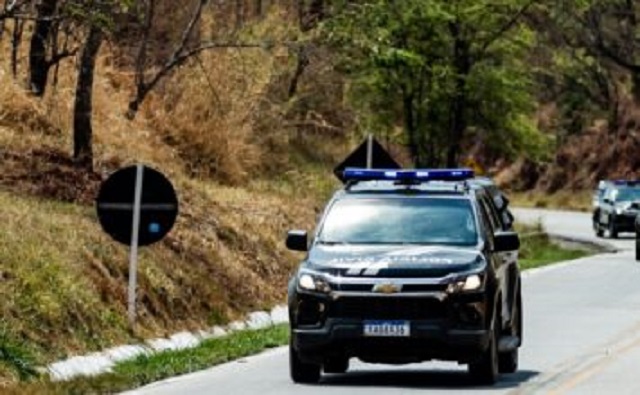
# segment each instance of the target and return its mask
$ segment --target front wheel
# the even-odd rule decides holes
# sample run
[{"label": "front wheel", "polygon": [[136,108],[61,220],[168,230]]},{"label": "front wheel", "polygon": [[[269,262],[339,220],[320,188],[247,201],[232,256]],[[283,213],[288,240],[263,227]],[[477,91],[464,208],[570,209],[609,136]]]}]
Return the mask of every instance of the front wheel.
[{"label": "front wheel", "polygon": [[348,370],[349,366],[349,359],[346,357],[332,357],[327,360],[324,365],[324,373],[335,373],[339,374],[344,373]]},{"label": "front wheel", "polygon": [[300,358],[297,351],[294,348],[290,340],[289,355],[290,376],[293,382],[308,384],[317,383],[320,379],[321,375],[320,371],[322,367],[319,365],[303,362]]},{"label": "front wheel", "polygon": [[608,228],[609,232],[609,237],[613,239],[619,238],[618,237],[618,232],[615,226],[615,223],[614,218],[611,217],[609,220],[609,224]]},{"label": "front wheel", "polygon": [[498,320],[494,317],[493,328],[490,339],[489,345],[477,362],[470,363],[468,369],[472,378],[480,384],[489,385],[495,384],[498,378],[499,372],[498,340],[499,338],[499,324]]},{"label": "front wheel", "polygon": [[597,237],[601,238],[604,236],[604,232],[602,228],[599,224],[600,223],[595,223],[594,225],[595,233]]}]

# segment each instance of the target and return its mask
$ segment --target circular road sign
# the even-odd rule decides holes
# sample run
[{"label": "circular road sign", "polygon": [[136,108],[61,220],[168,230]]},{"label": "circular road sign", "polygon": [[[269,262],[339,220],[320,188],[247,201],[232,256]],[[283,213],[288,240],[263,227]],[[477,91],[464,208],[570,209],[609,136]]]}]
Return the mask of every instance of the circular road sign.
[{"label": "circular road sign", "polygon": [[98,218],[104,231],[117,241],[127,245],[131,245],[134,225],[134,218],[137,175],[141,174],[140,214],[139,218],[138,245],[143,246],[152,244],[159,241],[169,233],[175,222],[178,212],[178,202],[176,193],[171,183],[163,174],[144,165],[139,173],[137,164],[119,170],[112,174],[101,186],[96,202]]}]

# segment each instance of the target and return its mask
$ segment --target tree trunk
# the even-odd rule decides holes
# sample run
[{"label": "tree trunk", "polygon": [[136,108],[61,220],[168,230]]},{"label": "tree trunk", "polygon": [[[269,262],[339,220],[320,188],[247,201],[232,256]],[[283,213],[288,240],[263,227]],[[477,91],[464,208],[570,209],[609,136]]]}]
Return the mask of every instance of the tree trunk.
[{"label": "tree trunk", "polygon": [[414,98],[413,94],[407,92],[406,89],[403,89],[403,104],[405,127],[408,138],[409,151],[415,166],[419,168],[422,164],[422,159],[420,154],[420,150],[417,133],[418,133],[415,122],[414,102]]},{"label": "tree trunk", "polygon": [[291,99],[297,92],[299,81],[303,74],[306,68],[309,64],[308,49],[303,46],[299,48],[297,55],[296,70],[295,68],[294,74],[289,84],[288,93],[288,98]]},{"label": "tree trunk", "polygon": [[47,83],[49,69],[51,64],[47,59],[47,52],[46,47],[53,23],[51,18],[56,10],[57,0],[43,0],[37,6],[37,18],[31,38],[29,55],[30,75],[30,87],[33,94],[40,97],[44,95]]},{"label": "tree trunk", "polygon": [[261,17],[263,13],[263,4],[262,0],[255,0],[255,16],[257,17]]},{"label": "tree trunk", "polygon": [[17,79],[17,71],[18,57],[19,47],[21,42],[23,30],[24,25],[22,21],[14,18],[14,23],[12,37],[11,62],[11,69],[13,77]]},{"label": "tree trunk", "polygon": [[640,73],[638,72],[631,72],[632,88],[632,93],[634,101],[636,104],[640,104]]},{"label": "tree trunk", "polygon": [[74,143],[74,159],[77,165],[90,170],[93,168],[92,133],[92,95],[96,58],[103,40],[103,34],[99,27],[92,26],[83,48],[81,56],[75,99],[73,131]]},{"label": "tree trunk", "polygon": [[244,24],[244,0],[235,0],[235,28],[238,29],[242,28]]},{"label": "tree trunk", "polygon": [[449,147],[447,153],[447,167],[453,168],[458,166],[461,144],[467,126],[466,111],[467,102],[466,87],[466,81],[471,69],[471,61],[468,42],[462,36],[458,22],[452,22],[450,25],[450,31],[454,40],[454,58],[453,60],[456,80],[454,97],[452,98],[450,120],[450,136]]}]

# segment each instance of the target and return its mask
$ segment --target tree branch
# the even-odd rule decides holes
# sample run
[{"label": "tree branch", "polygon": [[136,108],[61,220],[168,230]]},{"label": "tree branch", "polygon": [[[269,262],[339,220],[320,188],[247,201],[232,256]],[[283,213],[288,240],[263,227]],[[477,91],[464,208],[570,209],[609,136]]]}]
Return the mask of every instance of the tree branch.
[{"label": "tree branch", "polygon": [[533,4],[537,3],[537,0],[531,0],[519,9],[517,13],[492,35],[482,44],[479,52],[478,57],[482,57],[491,45],[496,41],[504,34],[512,28]]},{"label": "tree branch", "polygon": [[605,41],[604,33],[603,33],[599,18],[599,14],[595,9],[588,13],[587,20],[576,15],[576,19],[593,37],[588,38],[586,39],[594,41],[586,45],[592,44],[600,55],[605,57],[626,70],[633,73],[640,73],[640,65],[634,63],[623,57],[618,53],[610,48]]},{"label": "tree branch", "polygon": [[203,9],[207,2],[207,0],[200,0],[200,1],[189,23],[183,33],[180,44],[176,49],[172,55],[172,60],[179,56],[185,49],[188,43],[189,38],[191,35],[195,27],[200,20],[202,13]]},{"label": "tree branch", "polygon": [[176,67],[180,66],[189,59],[207,50],[214,49],[262,48],[262,44],[242,43],[221,43],[211,42],[202,44],[197,47],[178,55],[174,54],[161,68],[153,77],[149,82],[143,82],[136,93],[136,97],[130,102],[126,117],[130,120],[134,119],[140,105],[147,95],[159,82],[165,76]]},{"label": "tree branch", "polygon": [[147,0],[147,7],[143,29],[143,36],[136,59],[136,66],[135,81],[136,89],[139,90],[144,86],[144,71],[146,64],[146,58],[147,48],[152,22],[155,12],[155,0]]},{"label": "tree branch", "polygon": [[79,49],[80,48],[75,48],[71,50],[64,50],[58,53],[53,54],[51,58],[47,61],[48,66],[51,66],[56,64],[68,57],[72,57],[76,55],[78,53]]}]

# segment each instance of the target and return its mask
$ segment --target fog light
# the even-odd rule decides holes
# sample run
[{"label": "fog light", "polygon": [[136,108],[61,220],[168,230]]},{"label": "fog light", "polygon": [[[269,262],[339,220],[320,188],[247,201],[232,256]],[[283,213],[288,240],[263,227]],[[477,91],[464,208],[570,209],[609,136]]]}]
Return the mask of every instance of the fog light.
[{"label": "fog light", "polygon": [[300,300],[297,306],[297,320],[299,325],[317,325],[321,322],[322,318],[322,314],[326,308],[324,304],[314,300]]}]

